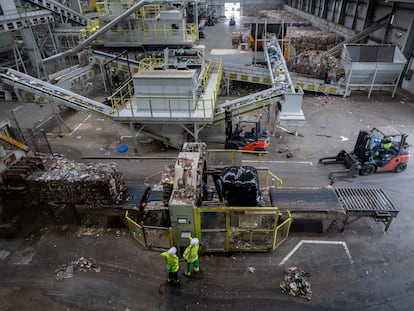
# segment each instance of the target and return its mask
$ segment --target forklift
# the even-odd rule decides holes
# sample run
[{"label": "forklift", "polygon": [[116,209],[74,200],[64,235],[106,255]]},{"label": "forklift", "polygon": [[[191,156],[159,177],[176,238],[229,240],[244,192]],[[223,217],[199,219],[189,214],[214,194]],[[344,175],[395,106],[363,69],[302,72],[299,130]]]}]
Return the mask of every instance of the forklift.
[{"label": "forklift", "polygon": [[235,26],[236,22],[235,19],[234,14],[232,14],[229,22],[229,26]]},{"label": "forklift", "polygon": [[352,152],[350,153],[344,150],[340,151],[335,157],[327,157],[319,159],[319,164],[343,164],[347,170],[332,172],[329,175],[329,179],[333,179],[337,176],[353,177],[370,175],[376,172],[390,172],[401,173],[407,168],[410,157],[410,153],[409,146],[406,140],[408,135],[395,127],[390,125],[386,126],[373,128],[369,131],[361,130],[358,136],[356,143]]},{"label": "forklift", "polygon": [[260,126],[260,122],[261,118],[257,116],[245,116],[241,117],[233,130],[233,124],[232,120],[233,118],[231,109],[227,109],[225,112],[226,140],[225,145],[225,149],[233,149],[247,151],[267,151],[270,144],[270,138],[268,130],[261,130]]}]

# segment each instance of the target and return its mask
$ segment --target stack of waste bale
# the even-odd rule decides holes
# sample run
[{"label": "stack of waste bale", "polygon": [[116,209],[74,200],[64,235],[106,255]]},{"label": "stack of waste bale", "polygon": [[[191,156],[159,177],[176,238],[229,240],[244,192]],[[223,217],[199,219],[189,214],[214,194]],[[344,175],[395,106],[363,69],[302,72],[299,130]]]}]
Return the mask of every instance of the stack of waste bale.
[{"label": "stack of waste bale", "polygon": [[117,165],[113,163],[78,163],[60,156],[55,155],[47,160],[46,169],[37,171],[32,174],[28,177],[28,181],[32,195],[42,202],[58,204],[85,204],[98,209],[102,205],[111,205],[121,200],[121,196],[124,186],[122,174],[118,169]]},{"label": "stack of waste bale", "polygon": [[289,27],[287,32],[287,36],[285,39],[285,43],[288,43],[292,50],[290,55],[293,56],[298,55],[303,52],[312,50],[315,51],[325,51],[339,44],[344,41],[344,38],[336,33],[323,31],[317,28],[311,27]]},{"label": "stack of waste bale", "polygon": [[278,9],[276,10],[260,10],[258,14],[259,18],[263,20],[263,19],[267,19],[267,23],[271,23],[274,21],[282,21],[286,23],[296,23],[303,24],[301,23],[310,24],[310,22],[301,17],[286,10],[282,9]]}]

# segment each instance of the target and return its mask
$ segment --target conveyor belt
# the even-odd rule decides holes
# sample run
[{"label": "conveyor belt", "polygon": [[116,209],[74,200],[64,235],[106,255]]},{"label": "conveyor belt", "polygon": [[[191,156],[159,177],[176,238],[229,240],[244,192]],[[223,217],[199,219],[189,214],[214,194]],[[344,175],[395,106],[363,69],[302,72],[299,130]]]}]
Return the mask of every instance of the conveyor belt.
[{"label": "conveyor belt", "polygon": [[273,206],[276,206],[282,210],[309,211],[321,211],[338,210],[343,212],[343,209],[339,203],[337,195],[331,189],[317,188],[274,188],[276,189],[271,189],[269,194]]},{"label": "conveyor belt", "polygon": [[288,211],[292,213],[292,218],[295,219],[295,213],[299,218],[314,219],[321,218],[338,221],[342,215],[346,215],[346,225],[362,217],[370,217],[377,221],[385,224],[385,231],[387,231],[393,219],[398,215],[399,211],[381,189],[375,188],[276,188],[270,190],[269,194],[271,201],[271,205],[277,207],[282,211]]},{"label": "conveyor belt", "polygon": [[94,112],[104,117],[112,118],[112,108],[104,104],[80,95],[44,81],[35,78],[31,76],[9,68],[5,73],[0,73],[0,80],[18,90],[23,90],[31,94],[42,96],[48,99],[51,99],[55,102],[80,111],[87,111]]},{"label": "conveyor belt", "polygon": [[282,213],[289,212],[293,220],[292,224],[293,228],[299,222],[303,228],[299,230],[304,232],[304,228],[310,228],[313,233],[315,227],[323,232],[337,232],[343,230],[347,220],[347,216],[343,208],[339,202],[338,198],[333,189],[321,188],[271,188],[269,194],[272,206],[277,207]]}]

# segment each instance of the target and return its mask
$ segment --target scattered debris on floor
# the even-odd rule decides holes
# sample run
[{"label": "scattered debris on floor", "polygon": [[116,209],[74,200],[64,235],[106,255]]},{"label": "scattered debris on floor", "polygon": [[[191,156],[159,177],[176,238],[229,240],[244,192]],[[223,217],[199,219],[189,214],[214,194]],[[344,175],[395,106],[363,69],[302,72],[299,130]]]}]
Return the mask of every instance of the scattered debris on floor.
[{"label": "scattered debris on floor", "polygon": [[310,274],[297,267],[289,267],[285,269],[285,274],[284,279],[280,282],[280,286],[284,292],[288,292],[287,293],[292,296],[298,296],[310,300],[312,295],[311,287],[309,279],[310,279]]},{"label": "scattered debris on floor", "polygon": [[84,258],[85,257],[80,257],[80,258],[74,261],[73,261],[69,264],[64,264],[60,266],[58,266],[55,270],[56,276],[56,280],[58,281],[62,281],[65,279],[73,277],[73,273],[76,271],[82,272],[86,272],[90,270],[93,270],[98,273],[101,272],[101,268],[96,259],[92,257],[88,259]]},{"label": "scattered debris on floor", "polygon": [[0,260],[4,260],[5,259],[9,256],[10,252],[5,250],[0,250]]},{"label": "scattered debris on floor", "polygon": [[256,269],[255,267],[251,266],[252,267],[248,267],[248,272],[252,273],[253,275],[255,273]]}]

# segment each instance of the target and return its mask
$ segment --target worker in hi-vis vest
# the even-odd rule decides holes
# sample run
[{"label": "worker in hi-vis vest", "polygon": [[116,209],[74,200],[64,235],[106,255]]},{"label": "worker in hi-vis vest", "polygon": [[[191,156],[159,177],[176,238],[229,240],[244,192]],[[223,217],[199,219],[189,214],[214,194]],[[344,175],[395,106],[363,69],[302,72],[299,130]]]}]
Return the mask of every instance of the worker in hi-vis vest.
[{"label": "worker in hi-vis vest", "polygon": [[171,283],[178,284],[179,282],[179,272],[178,274],[179,268],[179,259],[176,253],[177,253],[177,248],[175,247],[171,247],[168,251],[161,253],[161,256],[165,259],[167,264],[168,278],[168,282]]},{"label": "worker in hi-vis vest", "polygon": [[186,248],[183,254],[184,259],[186,262],[186,267],[184,273],[185,276],[190,276],[193,269],[194,267],[194,272],[197,273],[199,272],[199,259],[198,255],[199,245],[199,240],[196,238],[189,237],[190,241],[190,245]]}]

